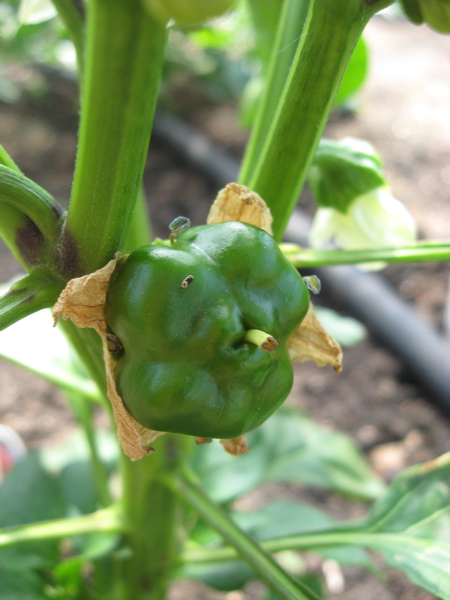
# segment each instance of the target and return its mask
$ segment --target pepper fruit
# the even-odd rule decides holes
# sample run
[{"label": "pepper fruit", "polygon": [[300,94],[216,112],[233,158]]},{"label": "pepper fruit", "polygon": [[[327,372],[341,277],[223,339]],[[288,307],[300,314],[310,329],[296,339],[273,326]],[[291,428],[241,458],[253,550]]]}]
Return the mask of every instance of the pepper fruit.
[{"label": "pepper fruit", "polygon": [[[286,342],[308,312],[309,298],[307,287],[294,267],[287,261],[270,235],[257,227],[238,222],[224,223],[195,227],[181,233],[172,246],[156,245],[145,246],[131,253],[111,283],[105,307],[106,322],[124,350],[114,347],[116,358],[115,374],[117,387],[127,409],[137,422],[152,430],[186,434],[201,438],[235,438],[257,427],[267,419],[286,398],[292,386],[293,373]],[[262,349],[270,337],[267,350]]]}]

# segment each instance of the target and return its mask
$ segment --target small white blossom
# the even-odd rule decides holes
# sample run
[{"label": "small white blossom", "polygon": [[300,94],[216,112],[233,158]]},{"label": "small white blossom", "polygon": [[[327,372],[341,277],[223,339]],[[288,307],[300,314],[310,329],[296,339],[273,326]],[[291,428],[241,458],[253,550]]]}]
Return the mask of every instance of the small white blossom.
[{"label": "small white blossom", "polygon": [[[310,236],[311,247],[320,248],[332,241],[340,248],[349,250],[387,248],[402,246],[412,243],[416,240],[416,227],[412,216],[402,203],[391,195],[388,189],[384,187],[379,187],[353,200],[345,214],[333,208],[319,207],[314,218]],[[380,263],[366,264],[365,268],[379,268],[383,267]]]},{"label": "small white blossom", "polygon": [[20,5],[19,14],[19,21],[23,24],[36,24],[53,18],[57,13],[56,8],[50,0],[22,0]]}]

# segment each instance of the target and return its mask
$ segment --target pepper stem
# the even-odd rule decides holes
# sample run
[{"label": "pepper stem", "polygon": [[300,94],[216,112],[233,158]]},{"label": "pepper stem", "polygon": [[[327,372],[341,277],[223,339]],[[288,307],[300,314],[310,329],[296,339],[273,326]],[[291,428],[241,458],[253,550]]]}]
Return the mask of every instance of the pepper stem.
[{"label": "pepper stem", "polygon": [[266,351],[273,351],[278,347],[278,342],[270,335],[263,331],[256,329],[251,329],[246,331],[244,338],[244,341],[252,343]]}]

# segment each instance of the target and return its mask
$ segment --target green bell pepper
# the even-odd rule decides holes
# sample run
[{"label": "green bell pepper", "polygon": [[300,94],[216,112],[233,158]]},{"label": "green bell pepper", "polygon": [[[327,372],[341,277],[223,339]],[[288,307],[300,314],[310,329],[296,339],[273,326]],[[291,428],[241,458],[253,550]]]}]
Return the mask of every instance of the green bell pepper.
[{"label": "green bell pepper", "polygon": [[262,424],[286,398],[292,386],[293,372],[287,348],[287,340],[304,318],[309,306],[309,295],[305,284],[296,270],[285,258],[272,237],[260,228],[238,222],[227,222],[191,228],[172,240],[174,245],[148,245],[131,253],[111,283],[105,308],[106,319],[114,341],[111,349],[116,358],[116,385],[125,405],[137,422],[152,430],[179,433],[205,438],[234,438]]}]

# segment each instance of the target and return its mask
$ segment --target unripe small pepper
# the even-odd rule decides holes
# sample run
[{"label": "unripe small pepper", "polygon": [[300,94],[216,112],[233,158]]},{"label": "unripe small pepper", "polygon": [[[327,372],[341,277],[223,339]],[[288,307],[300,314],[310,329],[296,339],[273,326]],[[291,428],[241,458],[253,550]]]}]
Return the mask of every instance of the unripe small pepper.
[{"label": "unripe small pepper", "polygon": [[435,31],[446,34],[450,33],[450,0],[400,0],[400,4],[409,20],[418,25],[425,23]]},{"label": "unripe small pepper", "polygon": [[235,5],[236,0],[142,0],[144,6],[149,13],[157,20],[165,24],[171,19],[181,25],[198,25],[209,19],[221,15],[230,9]]},{"label": "unripe small pepper", "polygon": [[189,229],[180,235],[171,246],[157,245],[145,246],[130,254],[110,285],[105,308],[106,321],[120,345],[113,347],[116,358],[116,385],[128,411],[139,423],[152,430],[181,433],[203,438],[235,438],[263,423],[284,401],[292,386],[293,372],[287,348],[287,340],[304,318],[309,306],[309,295],[305,284],[295,268],[287,261],[270,235],[257,227],[238,222],[228,222]]}]

